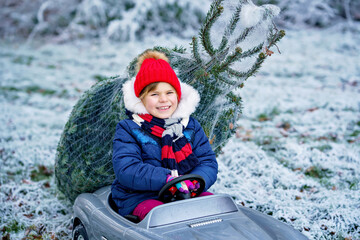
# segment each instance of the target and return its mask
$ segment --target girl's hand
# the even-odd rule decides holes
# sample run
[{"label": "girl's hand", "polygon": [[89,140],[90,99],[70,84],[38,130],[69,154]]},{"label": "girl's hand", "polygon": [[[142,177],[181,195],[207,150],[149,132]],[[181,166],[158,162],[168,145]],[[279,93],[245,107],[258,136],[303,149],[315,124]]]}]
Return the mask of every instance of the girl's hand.
[{"label": "girl's hand", "polygon": [[[194,189],[193,184],[188,180],[187,181],[183,181],[179,183],[175,184],[176,188],[181,192],[186,194],[189,193],[189,189],[187,182],[191,183],[192,184],[188,184],[193,188],[191,189]],[[168,182],[176,178],[176,177],[169,175],[168,174],[166,182]]]},{"label": "girl's hand", "polygon": [[188,180],[183,181],[185,182],[188,187],[189,190],[192,191],[196,191],[200,188],[200,184],[199,182],[195,180],[192,181]]},{"label": "girl's hand", "polygon": [[189,191],[194,191],[195,190],[196,192],[197,189],[193,183],[193,182],[190,181],[190,180],[186,180],[184,181],[187,186]]}]

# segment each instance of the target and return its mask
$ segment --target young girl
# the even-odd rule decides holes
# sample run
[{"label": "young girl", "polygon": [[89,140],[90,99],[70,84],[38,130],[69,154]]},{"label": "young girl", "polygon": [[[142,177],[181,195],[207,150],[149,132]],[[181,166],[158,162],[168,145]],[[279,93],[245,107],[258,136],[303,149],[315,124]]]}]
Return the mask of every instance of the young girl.
[{"label": "young girl", "polygon": [[[198,92],[190,86],[179,81],[165,54],[155,51],[146,51],[138,58],[136,78],[125,83],[123,87],[124,103],[129,119],[120,121],[117,126],[113,144],[113,166],[116,178],[112,185],[112,197],[117,206],[120,215],[132,214],[138,216],[141,221],[151,209],[164,203],[157,200],[158,193],[167,182],[172,180],[171,170],[177,170],[179,175],[192,174],[197,174],[203,177],[206,183],[203,195],[212,194],[205,192],[216,181],[218,169],[215,155],[205,134],[199,123],[190,116],[195,110],[200,100]],[[188,180],[187,187],[191,189],[196,187]],[[186,191],[186,185],[184,189],[177,187],[182,191]]]}]

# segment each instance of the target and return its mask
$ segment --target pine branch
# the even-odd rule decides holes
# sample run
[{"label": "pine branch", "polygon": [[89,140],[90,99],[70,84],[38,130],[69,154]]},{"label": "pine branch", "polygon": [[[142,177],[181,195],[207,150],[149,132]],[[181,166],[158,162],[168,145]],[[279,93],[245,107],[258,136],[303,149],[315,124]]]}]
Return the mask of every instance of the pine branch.
[{"label": "pine branch", "polygon": [[241,58],[243,58],[242,53],[242,49],[240,47],[236,47],[235,50],[235,52],[231,55],[227,56],[227,57],[223,63],[221,64],[220,68],[221,70],[225,70],[225,68],[226,68],[232,63],[240,59]]},{"label": "pine branch", "polygon": [[261,50],[263,45],[263,43],[260,44],[252,49],[246,51],[242,53],[242,49],[238,47],[235,49],[235,53],[227,57],[220,67],[221,70],[223,71],[233,63],[240,60],[241,59],[249,57],[255,54]]},{"label": "pine branch", "polygon": [[[154,46],[153,50],[159,51],[164,53],[168,56],[170,55],[171,51],[170,49],[165,47],[159,46]],[[136,59],[133,61],[137,61],[137,57]]]},{"label": "pine branch", "polygon": [[242,7],[242,5],[241,5],[237,7],[231,19],[229,24],[228,24],[226,29],[224,32],[224,34],[221,42],[218,49],[218,52],[220,52],[224,50],[228,42],[228,40],[229,36],[233,33],[238,22],[240,18],[240,14]]},{"label": "pine branch", "polygon": [[249,77],[254,75],[260,68],[266,58],[266,57],[265,53],[261,52],[257,58],[255,62],[248,72],[249,73]]},{"label": "pine branch", "polygon": [[236,39],[234,44],[236,45],[243,41],[244,39],[245,41],[245,39],[254,28],[255,27],[249,27],[251,28],[246,28],[240,36]]},{"label": "pine branch", "polygon": [[192,40],[192,50],[193,56],[195,60],[197,63],[202,65],[202,60],[200,55],[199,52],[198,42],[196,37],[193,37]]},{"label": "pine branch", "polygon": [[219,76],[218,80],[230,86],[233,86],[237,84],[237,81],[231,80],[230,78],[223,76]]},{"label": "pine branch", "polygon": [[232,92],[229,93],[225,96],[233,103],[238,107],[241,107],[241,97],[236,95]]},{"label": "pine branch", "polygon": [[262,64],[266,58],[266,54],[262,52],[261,52],[257,58],[255,62],[249,70],[245,72],[239,72],[233,69],[229,68],[226,71],[232,76],[238,78],[242,78],[245,79],[241,82],[239,83],[234,87],[236,88],[242,85],[244,81],[245,81],[250,77],[254,75],[260,68]]},{"label": "pine branch", "polygon": [[210,39],[210,31],[212,26],[216,20],[221,14],[223,11],[223,7],[220,5],[223,0],[217,0],[212,3],[212,4],[208,13],[206,17],[204,25],[201,27],[199,35],[203,46],[206,52],[211,56],[215,55],[215,51]]},{"label": "pine branch", "polygon": [[252,49],[245,51],[242,55],[243,58],[249,57],[257,53],[262,50],[262,48],[264,44],[265,43],[262,43]]},{"label": "pine branch", "polygon": [[229,68],[225,71],[229,73],[229,75],[230,75],[239,79],[244,78],[246,77],[248,73],[246,72],[240,72],[233,69],[231,68]]},{"label": "pine branch", "polygon": [[276,33],[272,35],[273,34],[269,35],[273,37],[271,39],[270,37],[269,44],[268,48],[269,48],[274,45],[276,46],[276,43],[282,39],[285,35],[285,31],[283,30],[278,31],[275,26],[274,24],[274,28],[276,31]]}]

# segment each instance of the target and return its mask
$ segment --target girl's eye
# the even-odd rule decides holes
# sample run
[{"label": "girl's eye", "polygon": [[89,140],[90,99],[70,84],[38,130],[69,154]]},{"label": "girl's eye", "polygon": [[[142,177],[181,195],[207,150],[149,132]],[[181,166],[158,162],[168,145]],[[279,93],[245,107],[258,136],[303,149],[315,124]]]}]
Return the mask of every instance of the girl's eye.
[{"label": "girl's eye", "polygon": [[153,93],[149,95],[153,96],[157,96],[159,94],[155,93]]},{"label": "girl's eye", "polygon": [[173,94],[175,92],[170,91],[172,92],[168,92],[168,94]]}]

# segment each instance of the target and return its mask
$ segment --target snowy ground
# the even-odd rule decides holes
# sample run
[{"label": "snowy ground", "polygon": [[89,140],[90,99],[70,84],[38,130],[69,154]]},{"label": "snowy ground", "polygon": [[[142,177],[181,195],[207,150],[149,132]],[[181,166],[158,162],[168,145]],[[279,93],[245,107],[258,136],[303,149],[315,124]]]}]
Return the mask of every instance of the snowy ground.
[{"label": "snowy ground", "polygon": [[[241,91],[244,107],[236,134],[227,144],[218,158],[220,170],[217,182],[210,191],[231,194],[239,203],[256,209],[288,223],[312,239],[360,239],[360,79],[359,34],[343,33],[333,30],[309,30],[287,31],[287,36],[278,44],[281,54],[274,48],[274,55],[269,57],[256,77],[249,79]],[[5,43],[0,45],[0,200],[0,229],[3,239],[34,239],[38,236],[48,239],[69,239],[71,231],[71,205],[57,194],[53,175],[56,146],[65,123],[73,106],[82,93],[99,79],[124,73],[127,63],[146,48],[158,44],[164,46],[187,45],[191,41],[163,37],[158,39],[115,45],[107,43],[82,42],[63,45],[40,44],[31,50],[25,46]]]}]

